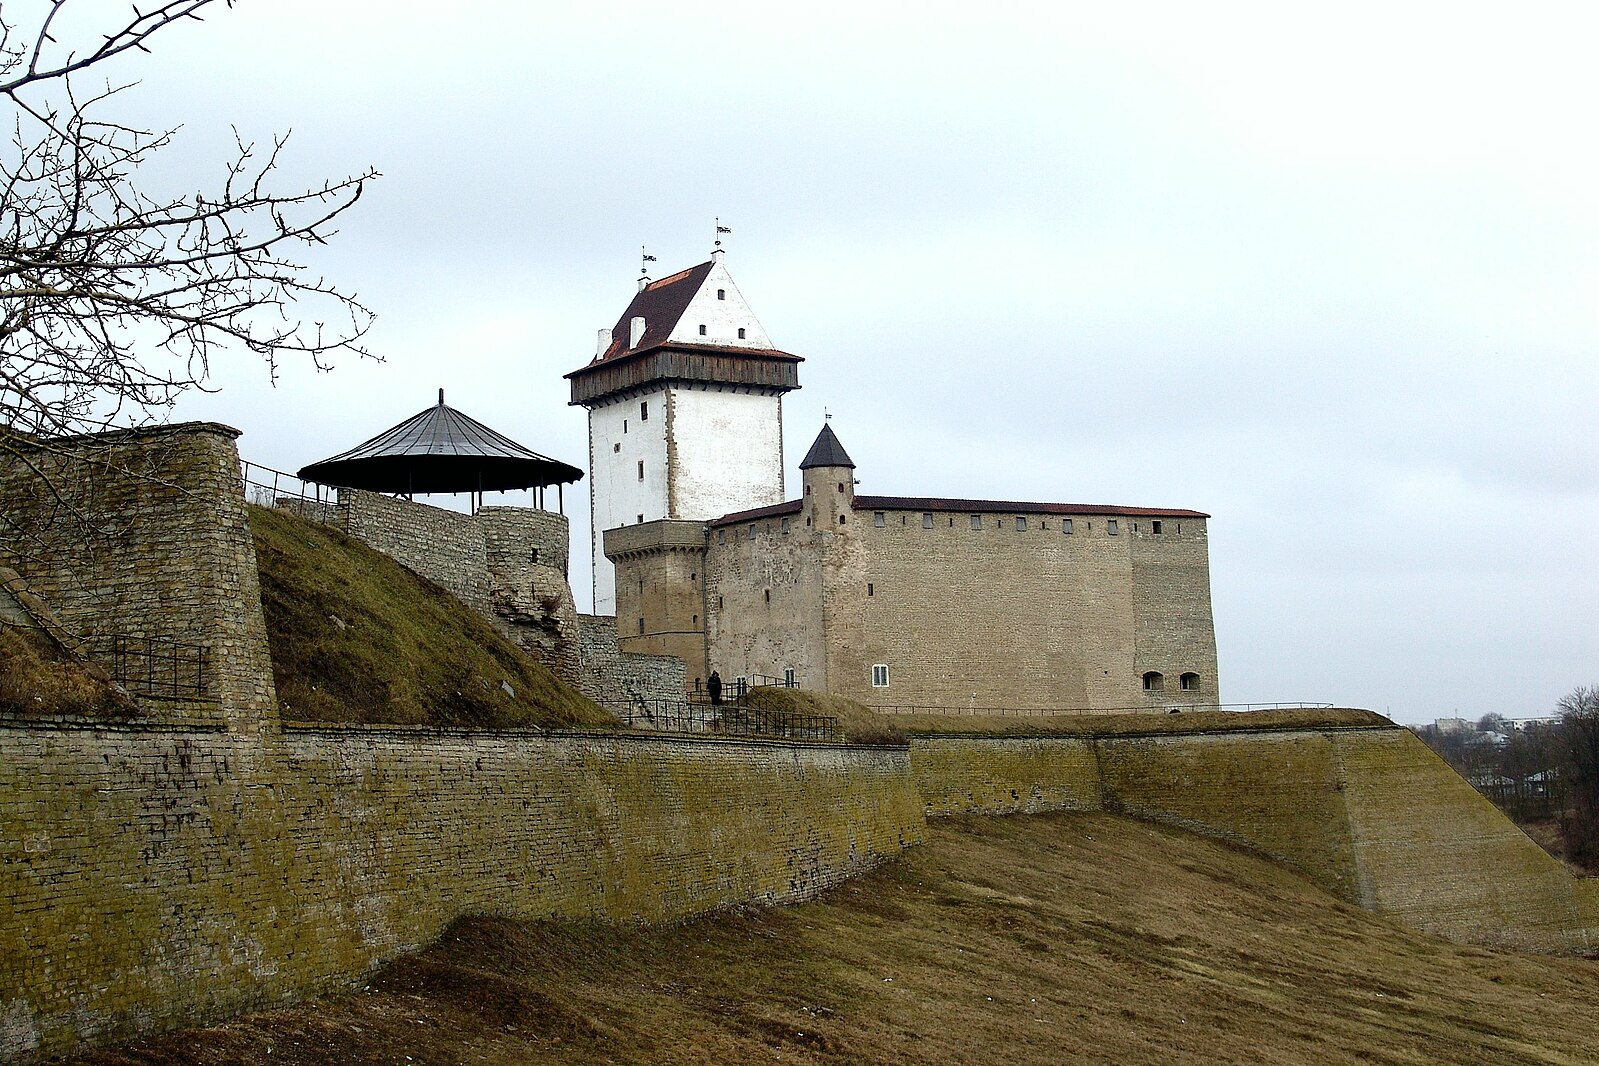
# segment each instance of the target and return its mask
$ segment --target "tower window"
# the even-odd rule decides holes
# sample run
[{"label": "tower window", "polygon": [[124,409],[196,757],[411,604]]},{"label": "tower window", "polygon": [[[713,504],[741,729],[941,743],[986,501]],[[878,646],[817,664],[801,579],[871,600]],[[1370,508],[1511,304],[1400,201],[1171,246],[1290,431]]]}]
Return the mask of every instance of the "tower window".
[{"label": "tower window", "polygon": [[769,604],[771,601],[770,590],[766,589],[764,592],[764,602]]},{"label": "tower window", "polygon": [[870,597],[874,596],[874,584],[869,582],[867,585],[867,596]]},{"label": "tower window", "polygon": [[888,673],[889,669],[887,664],[874,664],[871,668],[871,679],[872,687],[877,688],[881,688],[888,687],[889,682],[888,677]]},{"label": "tower window", "polygon": [[697,628],[698,624],[698,615],[696,614],[691,616],[692,620],[691,625]]},{"label": "tower window", "polygon": [[641,636],[645,631],[645,624],[644,620],[641,616],[637,622],[637,631]]},{"label": "tower window", "polygon": [[698,327],[698,333],[701,337],[707,335],[707,325],[701,323]]},{"label": "tower window", "polygon": [[1158,692],[1162,690],[1164,679],[1162,674],[1156,671],[1150,671],[1143,674],[1142,679],[1142,686],[1145,691]]},{"label": "tower window", "polygon": [[746,330],[743,326],[737,329],[737,335],[738,339],[746,339]]},{"label": "tower window", "polygon": [[748,529],[748,536],[751,540],[755,539],[757,527],[755,523],[750,523]]},{"label": "tower window", "polygon": [[970,528],[973,530],[982,530],[982,516],[974,514],[970,516]]},{"label": "tower window", "polygon": [[637,523],[642,524],[644,520],[644,517],[642,513],[640,513],[636,516],[637,518]]},{"label": "tower window", "polygon": [[1200,686],[1200,676],[1194,672],[1186,672],[1180,675],[1179,683],[1182,690],[1197,690]]},{"label": "tower window", "polygon": [[637,474],[638,480],[643,481],[645,477],[645,465],[643,460],[639,460],[637,464]]},{"label": "tower window", "polygon": [[784,669],[784,687],[791,688],[797,687],[796,682],[796,674],[795,669],[790,667]]},{"label": "tower window", "polygon": [[625,435],[628,431],[628,423],[626,419],[624,419],[623,424],[623,429]]},{"label": "tower window", "polygon": [[790,532],[790,524],[791,520],[788,516],[781,519],[781,532],[786,533]]},{"label": "tower window", "polygon": [[841,513],[838,517],[840,525],[846,524],[846,515]]},{"label": "tower window", "polygon": [[931,513],[922,513],[922,527],[925,529],[929,529],[933,528],[933,517]]},{"label": "tower window", "polygon": [[648,420],[648,405],[647,401],[642,401],[640,404],[640,422]]},{"label": "tower window", "polygon": [[726,300],[726,293],[725,289],[717,289],[717,300]]},{"label": "tower window", "polygon": [[1151,523],[1152,529],[1152,533],[1156,535],[1162,535],[1162,522],[1159,520],[1153,520]]},{"label": "tower window", "polygon": [[721,544],[726,542],[726,530],[724,528],[718,530],[717,535],[718,543]]},{"label": "tower window", "polygon": [[1117,519],[1107,519],[1107,531],[1108,535],[1119,535],[1119,524]]},{"label": "tower window", "polygon": [[874,527],[881,528],[886,525],[886,518],[884,512],[879,511],[874,513],[873,518],[873,523]]},{"label": "tower window", "polygon": [[1018,531],[1025,531],[1027,527],[1027,520],[1025,516],[1015,516],[1015,529]]},{"label": "tower window", "polygon": [[1073,520],[1070,518],[1063,518],[1062,520],[1061,527],[1063,534],[1069,535],[1073,533]]},{"label": "tower window", "polygon": [[613,453],[619,453],[620,449],[620,443],[618,442],[613,444]]}]

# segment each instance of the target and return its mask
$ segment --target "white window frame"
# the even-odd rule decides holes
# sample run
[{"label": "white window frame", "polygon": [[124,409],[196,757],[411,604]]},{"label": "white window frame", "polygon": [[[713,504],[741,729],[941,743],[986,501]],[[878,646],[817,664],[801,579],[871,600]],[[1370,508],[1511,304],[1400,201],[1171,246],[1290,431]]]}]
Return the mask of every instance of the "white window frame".
[{"label": "white window frame", "polygon": [[873,664],[871,668],[871,684],[873,688],[889,688],[889,668],[887,664]]}]

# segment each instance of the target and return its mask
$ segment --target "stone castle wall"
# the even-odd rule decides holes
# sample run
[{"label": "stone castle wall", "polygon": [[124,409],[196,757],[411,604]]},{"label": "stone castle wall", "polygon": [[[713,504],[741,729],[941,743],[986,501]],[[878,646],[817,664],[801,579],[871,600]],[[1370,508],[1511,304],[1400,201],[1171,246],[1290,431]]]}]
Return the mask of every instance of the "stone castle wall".
[{"label": "stone castle wall", "polygon": [[1599,880],[1574,878],[1406,729],[1383,729],[1319,729],[1094,737],[929,736],[912,738],[911,767],[929,816],[963,813],[1014,813],[1053,810],[1105,810],[1172,825],[1237,843],[1290,865],[1340,898],[1448,939],[1543,951],[1590,951],[1599,946]]},{"label": "stone castle wall", "polygon": [[[1157,535],[1150,520],[1121,518],[1112,534],[1108,517],[1034,514],[852,510],[848,491],[809,478],[801,513],[713,527],[706,549],[709,660],[725,674],[781,674],[791,667],[802,685],[875,705],[902,707],[1124,710],[1218,703],[1217,661],[1211,615],[1205,521],[1164,519]],[[1143,675],[1160,672],[1164,684],[1146,692]],[[873,685],[873,666],[887,667],[888,685]],[[1193,689],[1179,688],[1184,673],[1194,675]]]},{"label": "stone castle wall", "polygon": [[235,429],[205,423],[111,433],[52,442],[0,458],[0,563],[17,571],[31,592],[44,600],[64,630],[78,638],[90,659],[106,656],[111,638],[119,636],[179,643],[185,676],[191,666],[190,647],[204,650],[202,698],[167,704],[146,701],[145,716],[209,719],[250,733],[275,716],[275,700],[254,556],[238,472]]},{"label": "stone castle wall", "polygon": [[675,919],[734,902],[799,901],[920,841],[924,818],[903,751],[649,736],[462,732],[420,729],[299,730],[265,737],[170,728],[0,727],[0,1038],[0,1059],[216,1019],[348,982],[402,952],[421,947],[460,914],[599,916],[624,920]]}]

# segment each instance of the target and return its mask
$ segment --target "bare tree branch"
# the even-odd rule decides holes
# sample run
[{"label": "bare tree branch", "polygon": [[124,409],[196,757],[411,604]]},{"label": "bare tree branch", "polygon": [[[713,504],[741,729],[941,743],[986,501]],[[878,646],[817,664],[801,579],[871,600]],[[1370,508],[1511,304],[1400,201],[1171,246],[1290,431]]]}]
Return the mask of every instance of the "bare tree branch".
[{"label": "bare tree branch", "polygon": [[131,425],[159,418],[187,389],[204,388],[214,356],[239,347],[263,357],[274,380],[280,357],[306,357],[325,370],[339,354],[369,355],[361,343],[373,314],[356,297],[309,271],[299,252],[334,237],[338,218],[358,201],[374,170],[330,180],[312,188],[278,189],[275,179],[287,136],[261,146],[235,132],[235,148],[211,186],[185,195],[158,194],[139,182],[141,167],[173,142],[175,129],[145,129],[117,120],[111,112],[128,83],[81,84],[131,51],[148,52],[151,38],[178,22],[197,20],[213,0],[170,0],[141,13],[88,48],[58,42],[55,28],[68,0],[53,0],[26,30],[10,20],[0,2],[0,95],[12,104],[12,117],[0,139],[0,425],[34,438],[85,432],[107,422]]}]

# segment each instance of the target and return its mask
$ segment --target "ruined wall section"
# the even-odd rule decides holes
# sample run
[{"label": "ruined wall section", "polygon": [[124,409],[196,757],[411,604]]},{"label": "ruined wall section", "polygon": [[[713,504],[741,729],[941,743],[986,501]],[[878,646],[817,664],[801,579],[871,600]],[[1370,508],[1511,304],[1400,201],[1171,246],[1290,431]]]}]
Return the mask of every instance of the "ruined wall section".
[{"label": "ruined wall section", "polygon": [[1135,518],[1128,521],[1134,626],[1134,672],[1141,680],[1147,672],[1160,675],[1140,691],[1149,708],[1215,706],[1221,701],[1211,603],[1206,520],[1197,518]]},{"label": "ruined wall section", "polygon": [[[275,717],[275,699],[253,547],[240,480],[234,428],[210,423],[191,423],[54,441],[0,460],[0,514],[7,531],[0,539],[0,563],[16,571],[92,659],[108,655],[112,637],[125,636],[204,648],[205,664],[200,699],[140,701],[147,719],[209,720],[248,734]],[[185,678],[194,664],[187,649],[172,653]]]},{"label": "ruined wall section", "polygon": [[682,659],[669,656],[624,653],[620,651],[615,618],[609,616],[577,615],[581,672],[576,685],[588,697],[605,706],[615,708],[634,705],[638,698],[650,701],[676,701],[682,699],[686,690],[686,667]]},{"label": "ruined wall section", "polygon": [[509,634],[565,680],[576,681],[581,668],[576,606],[568,581],[569,525],[565,515],[533,508],[483,507],[473,518],[483,538],[488,580],[488,598],[494,617]]},{"label": "ruined wall section", "polygon": [[68,1049],[79,1041],[107,1041],[162,1027],[200,1024],[353,981],[386,960],[430,942],[458,915],[488,913],[531,919],[551,915],[654,921],[677,918],[736,902],[776,903],[802,901],[922,840],[923,816],[903,750],[638,736],[361,728],[290,731],[263,741],[251,766],[227,734],[168,729],[22,729],[0,726],[0,760],[8,779],[0,795],[0,1059]]}]

